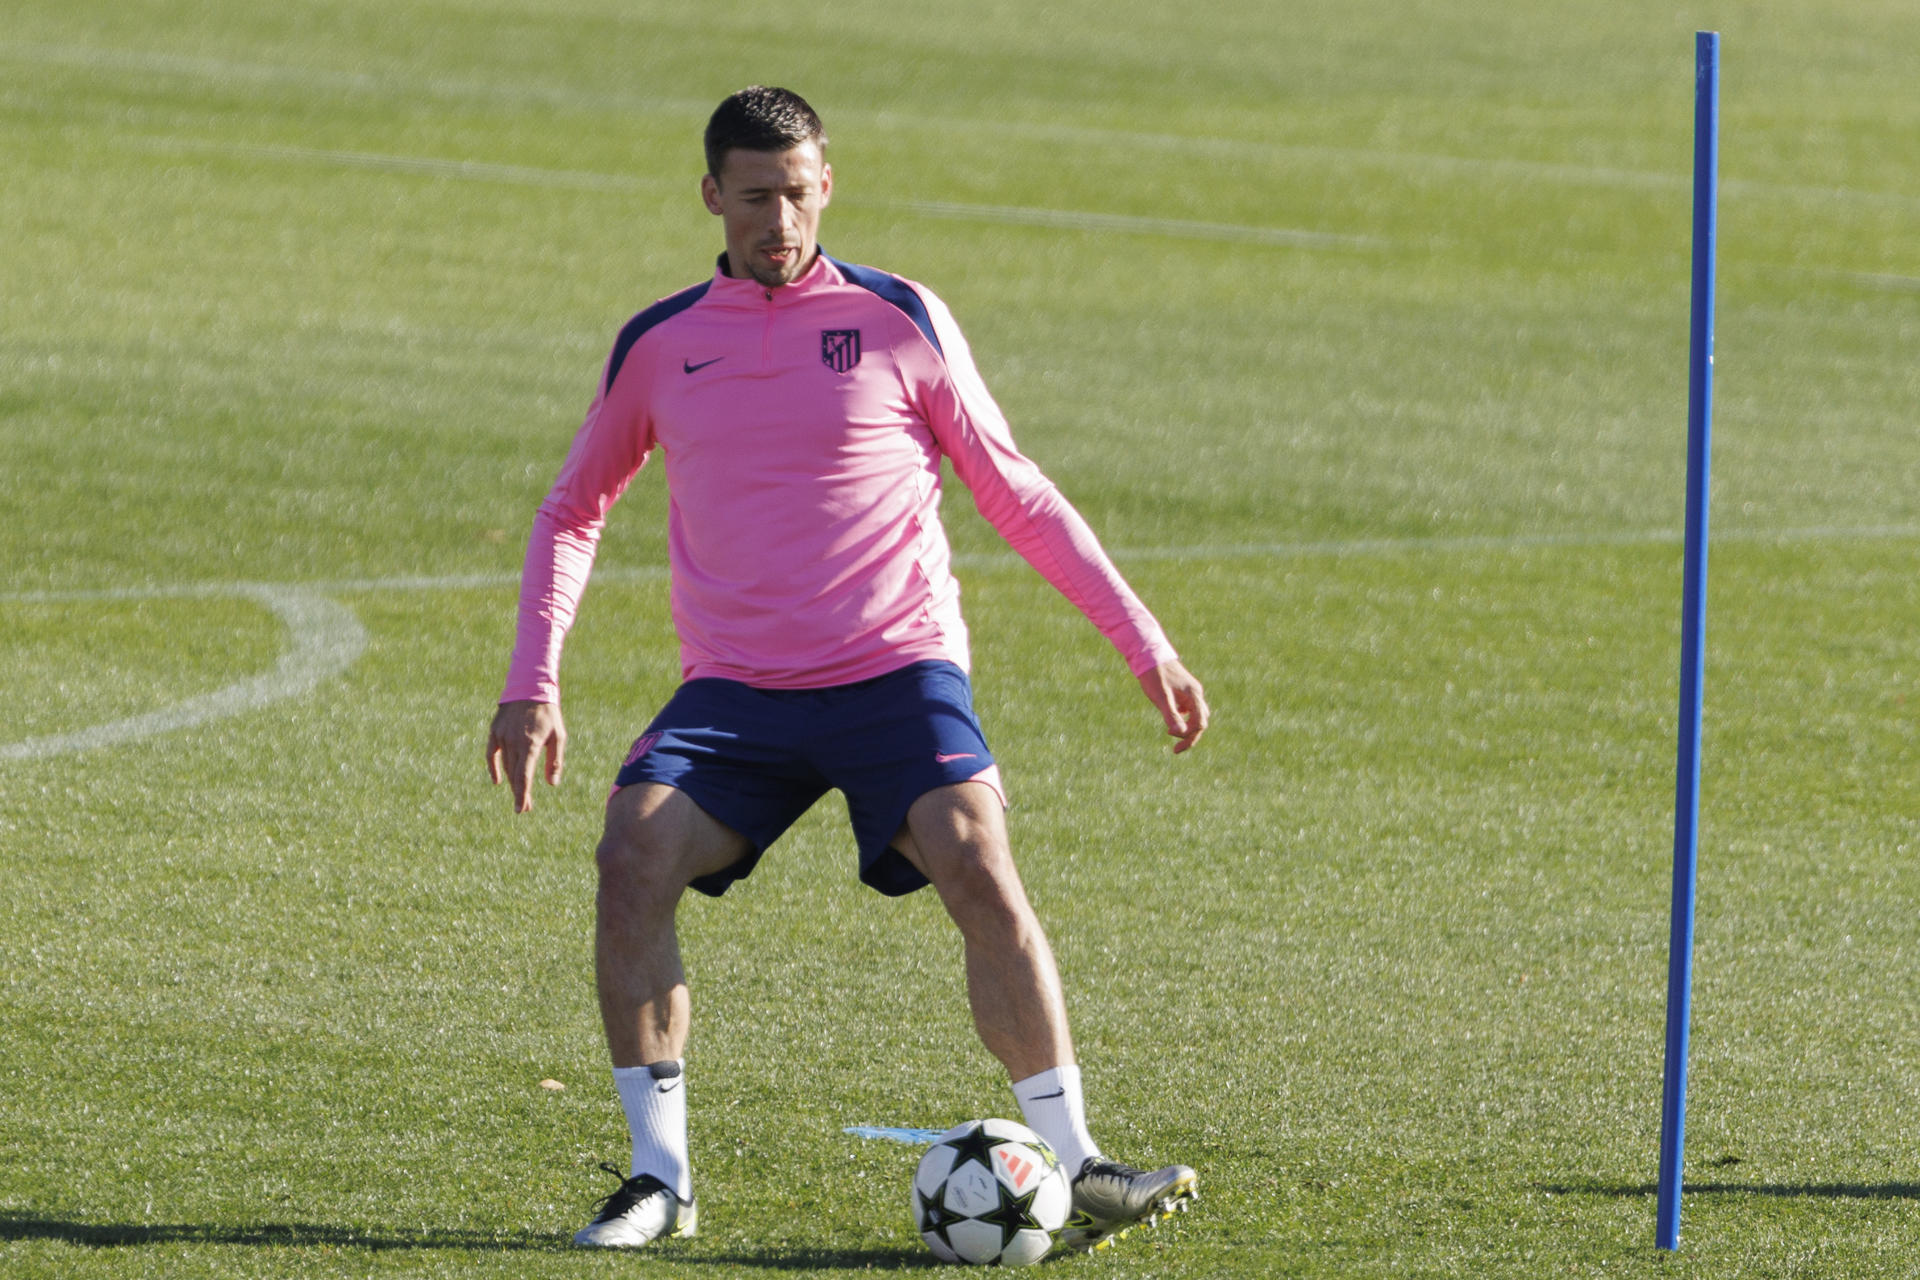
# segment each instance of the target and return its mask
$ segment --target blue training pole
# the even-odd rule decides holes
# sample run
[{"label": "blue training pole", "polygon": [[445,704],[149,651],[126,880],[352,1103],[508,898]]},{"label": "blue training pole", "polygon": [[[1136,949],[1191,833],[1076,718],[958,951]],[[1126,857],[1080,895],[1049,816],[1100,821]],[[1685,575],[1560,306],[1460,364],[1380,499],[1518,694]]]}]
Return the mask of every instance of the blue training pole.
[{"label": "blue training pole", "polygon": [[1713,32],[1696,33],[1695,135],[1687,484],[1675,830],[1666,1039],[1656,1241],[1660,1250],[1678,1250],[1679,1242],[1699,807],[1700,743],[1704,687],[1705,591],[1709,493],[1717,187],[1719,35]]}]

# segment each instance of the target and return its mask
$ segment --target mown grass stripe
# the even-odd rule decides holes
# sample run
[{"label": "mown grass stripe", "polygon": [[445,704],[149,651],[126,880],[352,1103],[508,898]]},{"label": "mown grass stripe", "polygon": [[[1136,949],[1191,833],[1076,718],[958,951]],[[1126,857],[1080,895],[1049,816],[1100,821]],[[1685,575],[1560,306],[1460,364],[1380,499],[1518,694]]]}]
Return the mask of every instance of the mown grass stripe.
[{"label": "mown grass stripe", "polygon": [[[1387,243],[1376,237],[1306,230],[1084,211],[943,201],[871,199],[851,197],[839,203],[939,218],[998,224],[1023,225],[1086,232],[1107,232],[1300,248],[1377,248]],[[171,153],[230,155],[333,165],[382,172],[561,189],[631,193],[684,186],[683,181],[396,154],[158,136],[124,139],[130,145]]]},{"label": "mown grass stripe", "polygon": [[[1512,535],[1338,539],[1151,547],[1110,546],[1107,553],[1117,562],[1237,560],[1501,552],[1543,549],[1679,544],[1682,536],[1677,528]],[[518,569],[439,575],[404,575],[275,583],[237,581],[0,592],[0,603],[34,604],[262,595],[279,591],[329,595],[392,592],[488,589],[516,586],[520,580]],[[1715,543],[1766,543],[1786,545],[1826,541],[1885,541],[1920,537],[1920,523],[1861,526],[1822,525],[1782,529],[1728,529],[1714,532]],[[601,584],[664,581],[669,571],[662,565],[596,567],[591,580]],[[963,570],[982,571],[1018,568],[1026,563],[1012,551],[955,554],[954,564]]]},{"label": "mown grass stripe", "polygon": [[[1042,122],[948,118],[889,110],[872,112],[847,110],[837,117],[882,127],[992,133],[1030,141],[1141,148],[1192,156],[1277,159],[1459,174],[1492,179],[1524,178],[1567,185],[1681,191],[1691,182],[1687,173],[1492,156],[1465,156],[1389,149],[1290,144],[1208,135],[1188,135]],[[178,76],[218,83],[246,82],[299,85],[348,92],[488,100],[703,118],[712,110],[710,103],[531,84],[372,73],[95,46],[0,42],[0,58],[33,64]],[[1920,195],[1839,185],[1821,186],[1729,178],[1722,182],[1723,196],[1782,198],[1815,203],[1849,202],[1920,210]]]}]

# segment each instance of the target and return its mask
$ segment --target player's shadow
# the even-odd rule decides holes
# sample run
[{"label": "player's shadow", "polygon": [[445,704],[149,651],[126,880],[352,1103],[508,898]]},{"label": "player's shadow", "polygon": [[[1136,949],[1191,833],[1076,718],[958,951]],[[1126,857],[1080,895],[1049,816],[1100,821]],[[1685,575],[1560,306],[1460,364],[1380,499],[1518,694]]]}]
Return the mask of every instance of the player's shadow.
[{"label": "player's shadow", "polygon": [[[577,1252],[565,1235],[506,1235],[450,1229],[357,1229],[303,1222],[281,1222],[226,1226],[179,1223],[100,1223],[0,1212],[0,1242],[46,1240],[84,1247],[110,1249],[175,1244],[241,1245],[277,1248],[311,1246],[364,1249],[378,1252],[409,1250],[462,1250],[480,1252]],[[885,1249],[780,1248],[756,1253],[744,1252],[710,1255],[688,1252],[689,1246],[674,1242],[669,1247],[676,1262],[736,1266],[778,1271],[847,1268],[878,1270],[915,1270],[940,1265],[930,1253],[916,1250]]]},{"label": "player's shadow", "polygon": [[[1715,1195],[1827,1199],[1901,1200],[1920,1199],[1920,1182],[1846,1183],[1760,1183],[1683,1181],[1682,1192],[1686,1196]],[[1624,1198],[1653,1197],[1659,1192],[1655,1182],[1617,1183],[1586,1179],[1575,1179],[1559,1183],[1535,1184],[1537,1190],[1559,1195],[1585,1195]]]},{"label": "player's shadow", "polygon": [[562,1236],[510,1235],[436,1228],[359,1230],[324,1224],[284,1222],[231,1225],[168,1223],[149,1224],[84,1222],[13,1213],[0,1213],[0,1241],[51,1240],[85,1247],[114,1248],[186,1243],[275,1247],[324,1246],[385,1250],[563,1251],[572,1249],[570,1241]]},{"label": "player's shadow", "polygon": [[679,1260],[691,1264],[702,1264],[779,1271],[806,1271],[820,1269],[859,1269],[877,1271],[902,1271],[927,1269],[944,1265],[927,1250],[878,1249],[784,1248],[759,1253],[737,1252],[713,1255],[686,1256]]}]

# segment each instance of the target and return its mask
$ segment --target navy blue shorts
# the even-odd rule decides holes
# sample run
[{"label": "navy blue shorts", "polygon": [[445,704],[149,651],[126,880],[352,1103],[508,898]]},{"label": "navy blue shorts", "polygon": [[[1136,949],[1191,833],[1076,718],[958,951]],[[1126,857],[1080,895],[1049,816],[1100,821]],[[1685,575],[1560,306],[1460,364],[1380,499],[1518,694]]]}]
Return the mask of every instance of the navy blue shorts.
[{"label": "navy blue shorts", "polygon": [[843,791],[860,855],[860,879],[883,894],[902,895],[924,886],[927,880],[890,844],[914,801],[931,789],[979,777],[1005,796],[972,704],[970,681],[962,669],[946,661],[920,661],[882,676],[846,685],[804,690],[763,689],[721,678],[699,678],[684,683],[636,741],[615,780],[614,790],[645,781],[679,788],[709,815],[746,837],[753,850],[726,870],[696,879],[691,886],[714,897],[750,874],[765,850],[830,788]]}]

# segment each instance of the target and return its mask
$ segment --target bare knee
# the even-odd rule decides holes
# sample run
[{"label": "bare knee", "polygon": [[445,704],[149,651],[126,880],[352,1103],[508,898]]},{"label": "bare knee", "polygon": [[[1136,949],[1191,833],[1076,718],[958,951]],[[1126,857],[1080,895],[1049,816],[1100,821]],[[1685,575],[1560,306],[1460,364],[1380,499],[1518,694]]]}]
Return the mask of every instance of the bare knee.
[{"label": "bare knee", "polygon": [[609,801],[602,835],[595,856],[601,898],[641,900],[677,893],[685,885],[674,886],[677,842],[671,821],[671,797],[649,792],[619,792]]},{"label": "bare knee", "polygon": [[608,804],[605,826],[595,854],[601,902],[622,902],[641,907],[674,902],[694,878],[726,868],[749,850],[745,840],[698,809],[683,793],[661,786],[645,785],[617,793]]},{"label": "bare knee", "polygon": [[640,879],[650,873],[657,873],[664,864],[670,861],[665,843],[643,823],[627,823],[617,825],[610,821],[604,829],[595,851],[596,868],[602,881]]},{"label": "bare knee", "polygon": [[985,838],[951,843],[929,860],[929,877],[947,910],[964,935],[977,940],[1006,942],[1038,931],[1039,926],[1004,839]]},{"label": "bare knee", "polygon": [[599,901],[603,910],[611,908],[640,909],[676,900],[687,883],[673,873],[673,859],[654,834],[644,827],[628,824],[617,827],[610,821],[595,851]]},{"label": "bare knee", "polygon": [[985,841],[958,846],[946,852],[936,865],[936,884],[944,898],[954,899],[980,910],[995,911],[1003,914],[1016,907],[1025,908],[1026,897],[1009,852],[1003,845]]}]

